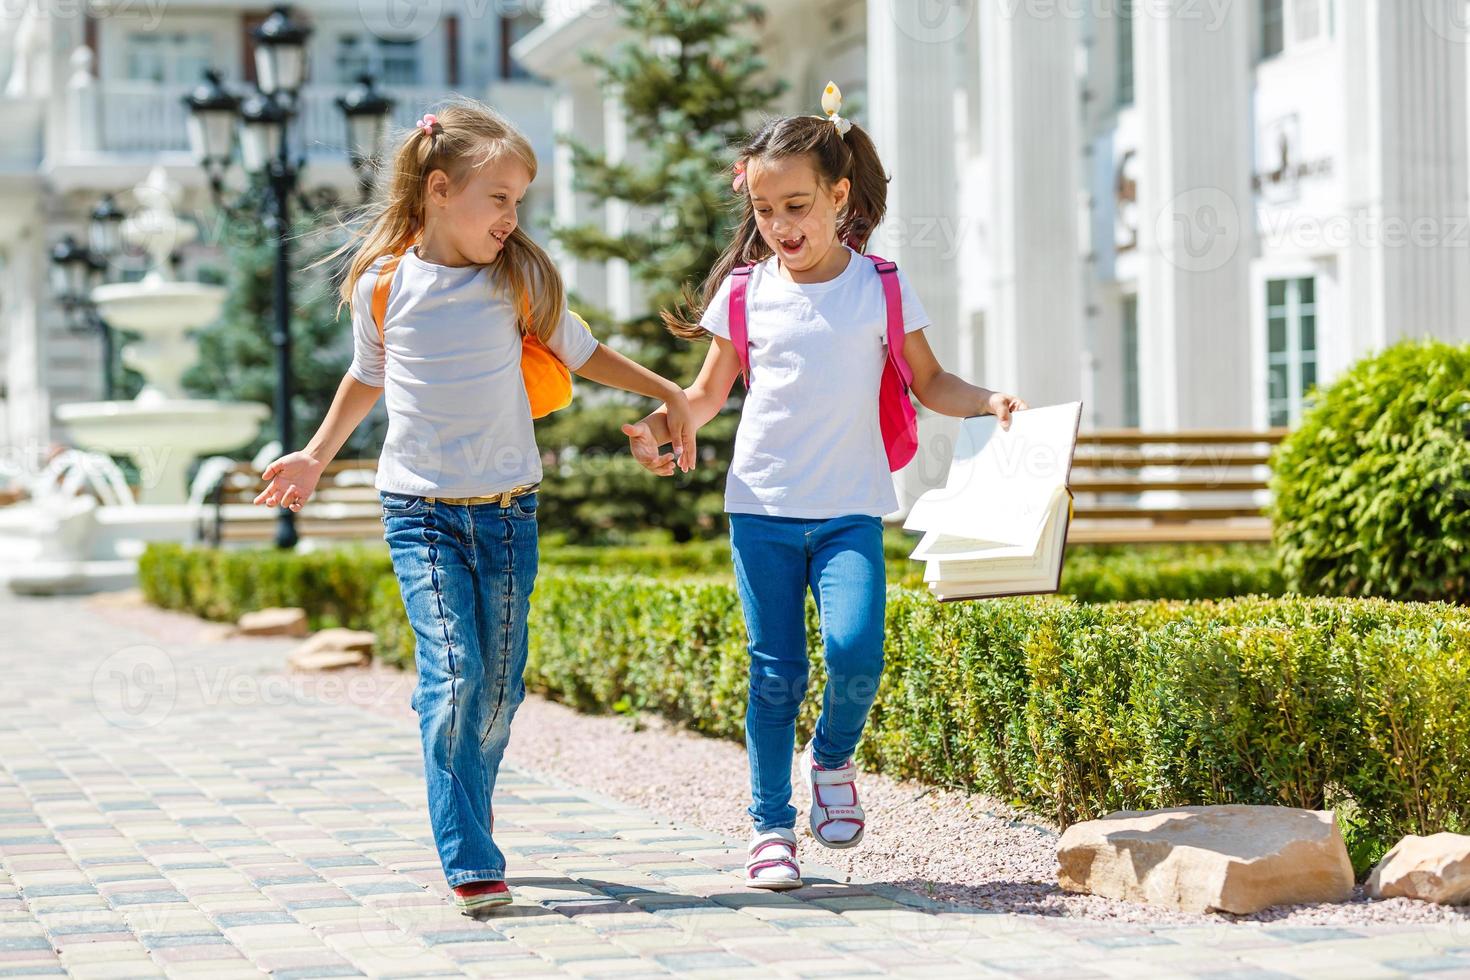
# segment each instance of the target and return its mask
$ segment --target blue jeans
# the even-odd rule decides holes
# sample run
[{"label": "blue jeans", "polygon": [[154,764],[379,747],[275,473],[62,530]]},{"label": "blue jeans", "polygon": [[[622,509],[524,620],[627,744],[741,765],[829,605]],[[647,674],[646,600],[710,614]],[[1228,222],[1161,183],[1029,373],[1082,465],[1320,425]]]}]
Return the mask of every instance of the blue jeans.
[{"label": "blue jeans", "polygon": [[388,547],[416,644],[417,681],[411,703],[419,718],[431,825],[442,866],[450,887],[474,881],[505,880],[505,858],[492,839],[492,794],[516,709],[525,697],[524,674],[528,648],[527,617],[538,564],[537,498],[534,493],[515,498],[504,508],[494,504],[456,505],[393,493],[381,493]]},{"label": "blue jeans", "polygon": [[810,586],[819,612],[828,679],[812,744],[815,761],[824,766],[840,767],[854,754],[878,688],[884,661],[885,576],[881,519],[859,515],[814,520],[731,514],[731,542],[738,587],[749,639],[750,684],[746,718],[746,739],[751,771],[752,806],[748,809],[757,832],[795,826],[796,810],[791,803],[791,773],[797,715],[806,691],[808,672],[805,596]]}]

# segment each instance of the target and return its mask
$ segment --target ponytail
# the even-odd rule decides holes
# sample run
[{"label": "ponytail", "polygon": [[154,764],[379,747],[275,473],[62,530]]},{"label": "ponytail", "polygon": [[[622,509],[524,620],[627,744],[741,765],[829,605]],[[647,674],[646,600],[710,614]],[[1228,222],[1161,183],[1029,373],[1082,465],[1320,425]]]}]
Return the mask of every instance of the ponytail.
[{"label": "ponytail", "polygon": [[[888,176],[869,135],[855,123],[847,127],[845,134],[827,117],[793,116],[770,120],[739,149],[732,177],[743,173],[752,161],[806,156],[824,187],[829,187],[845,177],[851,183],[847,203],[838,217],[837,239],[859,252],[865,252],[869,240],[886,213]],[[697,293],[685,286],[683,308],[689,311],[687,316],[676,310],[663,310],[660,316],[667,330],[685,340],[702,339],[707,333],[698,322],[727,277],[737,267],[758,263],[773,254],[759,232],[748,188],[742,181],[737,192],[738,221],[736,231]]]}]

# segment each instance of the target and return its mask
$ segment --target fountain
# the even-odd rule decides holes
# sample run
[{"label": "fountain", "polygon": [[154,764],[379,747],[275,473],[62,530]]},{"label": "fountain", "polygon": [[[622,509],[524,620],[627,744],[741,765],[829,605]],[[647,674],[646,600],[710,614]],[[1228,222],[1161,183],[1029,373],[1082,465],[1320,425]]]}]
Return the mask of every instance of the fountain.
[{"label": "fountain", "polygon": [[[141,206],[124,224],[123,235],[151,257],[150,271],[140,282],[99,285],[91,295],[100,313],[113,327],[138,333],[143,338],[123,349],[124,360],[144,376],[145,386],[135,400],[69,404],[57,407],[56,415],[82,452],[65,455],[33,482],[30,502],[0,509],[0,553],[12,590],[31,592],[73,591],[124,585],[135,576],[136,559],[149,541],[195,541],[204,511],[202,493],[187,486],[187,469],[197,457],[238,448],[253,439],[270,410],[264,405],[187,398],[182,389],[182,377],[196,355],[189,333],[219,317],[227,291],[221,287],[174,280],[168,259],[176,248],[193,240],[195,230],[176,216],[180,191],[158,167],[133,191]],[[129,457],[137,467],[142,483],[135,501],[109,456]]]},{"label": "fountain", "polygon": [[196,355],[188,334],[218,318],[227,293],[223,287],[173,280],[169,271],[171,253],[194,238],[196,230],[176,217],[179,190],[158,167],[133,191],[141,206],[123,225],[123,236],[149,253],[152,266],[142,282],[102,285],[91,296],[104,320],[117,329],[136,332],[143,338],[123,349],[123,360],[145,377],[145,386],[135,400],[61,405],[56,413],[79,447],[132,458],[141,473],[140,504],[172,505],[186,501],[186,470],[199,455],[237,448],[253,439],[269,410],[257,403],[231,403],[185,398],[181,379]]}]

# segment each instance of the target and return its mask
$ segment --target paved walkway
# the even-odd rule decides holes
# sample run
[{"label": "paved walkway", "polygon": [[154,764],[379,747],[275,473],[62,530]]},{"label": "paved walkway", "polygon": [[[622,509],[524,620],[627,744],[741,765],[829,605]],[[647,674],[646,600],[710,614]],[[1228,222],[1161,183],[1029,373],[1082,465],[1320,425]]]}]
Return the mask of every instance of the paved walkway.
[{"label": "paved walkway", "polygon": [[0,597],[0,976],[171,977],[490,976],[815,976],[1226,977],[1470,975],[1470,934],[1450,927],[1380,930],[1231,926],[1151,928],[947,909],[895,888],[823,882],[784,896],[746,891],[731,873],[744,857],[732,843],[514,770],[503,775],[496,801],[498,837],[510,857],[515,906],[486,923],[467,920],[450,907],[427,823],[416,734],[410,723],[363,710],[329,684],[296,690],[277,675],[287,643],[272,641],[217,641],[140,631],[87,600],[26,600]]}]

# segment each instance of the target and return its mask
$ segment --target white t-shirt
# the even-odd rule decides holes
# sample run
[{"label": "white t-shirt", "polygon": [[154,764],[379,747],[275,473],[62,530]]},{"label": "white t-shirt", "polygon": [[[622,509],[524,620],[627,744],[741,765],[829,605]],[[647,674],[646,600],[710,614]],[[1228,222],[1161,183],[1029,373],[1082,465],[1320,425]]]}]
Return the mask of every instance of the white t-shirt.
[{"label": "white t-shirt", "polygon": [[[757,265],[745,292],[751,375],[727,480],[727,512],[814,519],[851,515],[885,516],[898,508],[879,423],[879,386],[886,356],[886,308],[881,280],[870,259],[850,250],[848,265],[835,279],[819,283],[794,283],[782,277],[773,257]],[[728,340],[730,281],[727,277],[703,315],[700,326]],[[905,333],[922,329],[931,323],[901,270],[899,274]]]},{"label": "white t-shirt", "polygon": [[[351,303],[355,354],[348,373],[365,384],[384,387],[388,426],[375,483],[378,490],[414,495],[456,497],[489,495],[541,480],[542,470],[521,369],[521,337],[510,301],[495,296],[494,266],[447,267],[424,261],[412,249],[402,258],[389,293],[385,318],[386,357],[372,314],[372,295],[383,258],[357,281]],[[597,350],[598,341],[582,323],[566,311],[546,346],[574,371]]]}]

